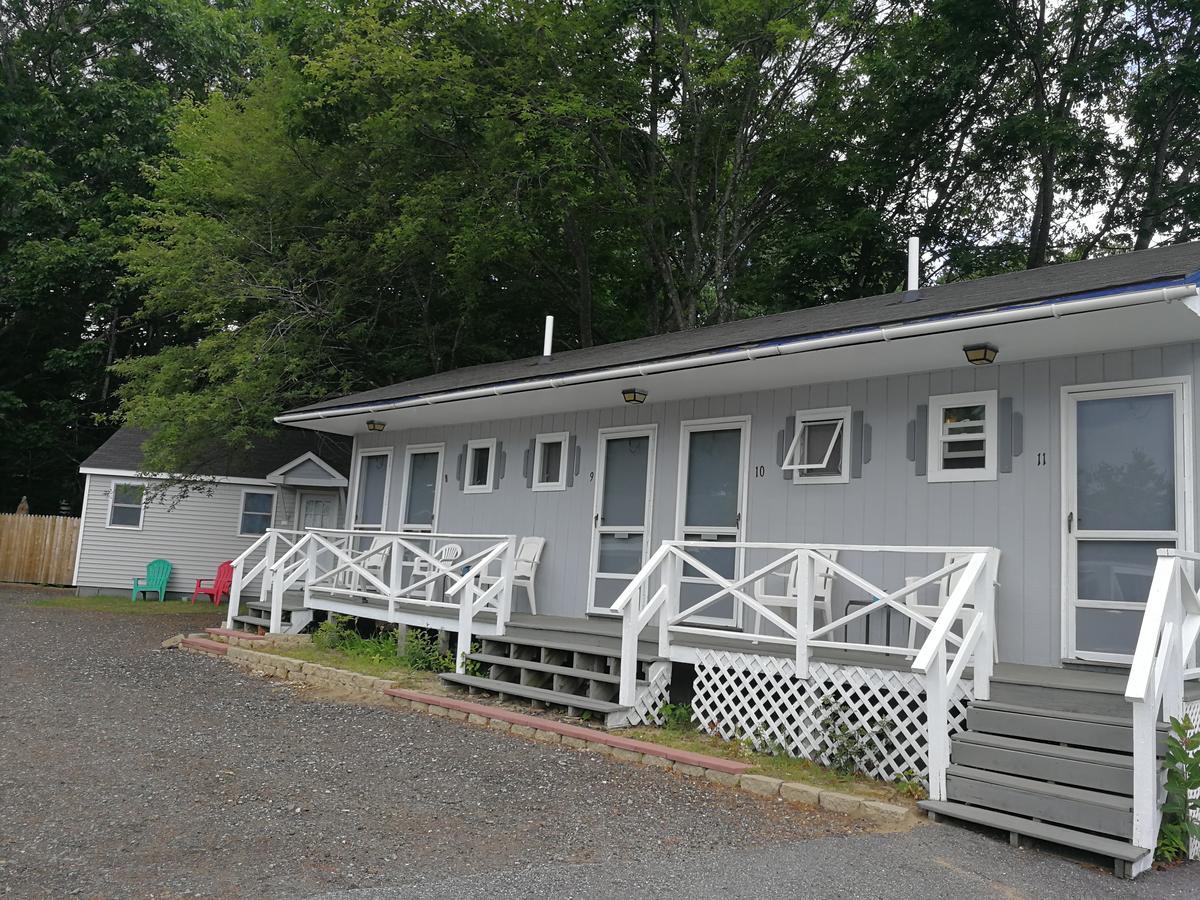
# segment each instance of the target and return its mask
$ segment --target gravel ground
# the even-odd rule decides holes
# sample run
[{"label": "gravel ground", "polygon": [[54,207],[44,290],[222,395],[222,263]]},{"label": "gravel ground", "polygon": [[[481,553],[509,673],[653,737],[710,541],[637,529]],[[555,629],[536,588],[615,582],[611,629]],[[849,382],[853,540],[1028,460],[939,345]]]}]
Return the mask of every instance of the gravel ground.
[{"label": "gravel ground", "polygon": [[244,674],[222,661],[156,648],[164,636],[212,623],[209,617],[137,617],[34,607],[27,602],[46,593],[0,588],[0,874],[0,891],[16,896],[227,896],[306,897],[346,889],[400,884],[436,886],[444,880],[498,874],[547,865],[642,864],[652,867],[664,852],[703,853],[856,833],[861,827],[841,817],[787,808],[689,779],[511,738],[489,730],[386,707],[340,704]]},{"label": "gravel ground", "polygon": [[1034,850],[1013,851],[997,838],[950,826],[925,826],[900,834],[873,834],[845,818],[781,806],[664,773],[515,739],[484,729],[387,707],[344,704],[247,675],[218,660],[157,648],[163,636],[208,624],[212,616],[140,617],[32,607],[27,601],[47,593],[0,587],[0,893],[23,897],[175,897],[188,896],[321,897],[354,900],[538,897],[570,898],[913,897],[1200,897],[1195,865],[1121,882],[1097,868]]}]

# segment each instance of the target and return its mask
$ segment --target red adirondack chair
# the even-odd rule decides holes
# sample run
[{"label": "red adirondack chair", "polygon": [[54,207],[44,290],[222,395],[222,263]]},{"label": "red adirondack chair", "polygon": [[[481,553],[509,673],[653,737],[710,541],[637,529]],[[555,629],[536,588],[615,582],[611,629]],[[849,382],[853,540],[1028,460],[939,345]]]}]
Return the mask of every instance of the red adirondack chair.
[{"label": "red adirondack chair", "polygon": [[[222,595],[230,592],[233,575],[233,565],[232,560],[227,560],[219,564],[215,577],[211,579],[198,579],[190,602],[194,604],[198,596],[203,595],[209,596],[215,605],[220,605]],[[204,582],[211,582],[211,586],[206,587]]]}]

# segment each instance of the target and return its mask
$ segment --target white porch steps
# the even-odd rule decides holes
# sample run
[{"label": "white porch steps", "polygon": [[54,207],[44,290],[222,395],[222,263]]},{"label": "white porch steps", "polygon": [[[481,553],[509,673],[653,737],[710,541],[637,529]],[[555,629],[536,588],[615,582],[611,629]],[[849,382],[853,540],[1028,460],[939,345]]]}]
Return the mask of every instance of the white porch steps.
[{"label": "white porch steps", "polygon": [[[267,633],[270,629],[271,602],[252,600],[241,603],[241,608],[245,611],[234,617],[233,621],[235,629],[256,633]],[[282,634],[300,634],[313,620],[313,610],[305,608],[302,603],[296,600],[285,598],[282,608]]]},{"label": "white porch steps", "polygon": [[[498,695],[501,699],[527,702],[536,707],[564,710],[568,715],[599,719],[609,728],[627,724],[630,709],[618,703],[621,663],[619,622],[611,620],[558,619],[550,616],[514,616],[504,636],[480,636],[478,651],[467,655],[477,674],[448,673],[440,676],[445,684],[475,693],[484,692]],[[656,664],[657,645],[639,644],[638,662],[638,692],[648,691],[650,667]]]},{"label": "white porch steps", "polygon": [[1081,850],[1111,859],[1117,875],[1132,876],[1133,866],[1154,849],[1132,845],[1133,775],[1131,711],[1123,695],[1125,679],[1117,674],[1010,665],[998,667],[992,686],[992,700],[973,702],[967,710],[967,730],[953,736],[946,801],[923,801],[919,804],[933,816],[956,819],[1007,831],[1015,845],[1024,837]]}]

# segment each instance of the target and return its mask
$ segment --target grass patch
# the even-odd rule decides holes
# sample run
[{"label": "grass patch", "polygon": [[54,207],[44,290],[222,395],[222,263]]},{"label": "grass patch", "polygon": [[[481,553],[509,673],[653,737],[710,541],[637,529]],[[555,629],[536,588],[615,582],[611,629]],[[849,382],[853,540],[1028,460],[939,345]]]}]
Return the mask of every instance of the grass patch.
[{"label": "grass patch", "polygon": [[201,615],[210,614],[215,618],[225,616],[224,606],[219,610],[208,601],[198,602],[194,605],[184,600],[168,600],[161,602],[156,599],[131,601],[129,597],[107,596],[83,596],[65,595],[35,599],[29,604],[35,607],[72,609],[80,611],[127,615]]},{"label": "grass patch", "polygon": [[761,774],[789,781],[797,781],[877,799],[890,800],[902,799],[906,796],[898,787],[859,775],[845,775],[807,760],[756,752],[741,744],[698,732],[643,726],[620,731],[621,735],[684,750],[733,760],[750,765],[752,774]]},{"label": "grass patch", "polygon": [[256,651],[318,664],[395,681],[402,687],[429,692],[442,692],[436,675],[426,672],[415,672],[395,661],[380,661],[365,657],[351,655],[342,650],[322,648],[311,645],[291,647],[255,646]]}]

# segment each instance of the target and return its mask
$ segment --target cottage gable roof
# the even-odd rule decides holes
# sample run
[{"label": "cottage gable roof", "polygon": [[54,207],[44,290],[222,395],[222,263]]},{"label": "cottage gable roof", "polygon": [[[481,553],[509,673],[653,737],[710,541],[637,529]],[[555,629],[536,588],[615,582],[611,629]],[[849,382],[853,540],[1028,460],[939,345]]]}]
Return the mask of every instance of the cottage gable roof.
[{"label": "cottage gable roof", "polygon": [[[322,467],[333,471],[344,478],[350,471],[351,443],[349,439],[307,431],[281,429],[274,438],[260,441],[250,448],[232,448],[220,442],[214,442],[198,455],[195,470],[189,474],[211,477],[267,479],[271,475],[310,454],[321,462]],[[136,428],[121,428],[82,463],[81,470],[141,471],[143,460],[143,445],[152,432]]]}]

